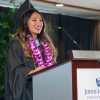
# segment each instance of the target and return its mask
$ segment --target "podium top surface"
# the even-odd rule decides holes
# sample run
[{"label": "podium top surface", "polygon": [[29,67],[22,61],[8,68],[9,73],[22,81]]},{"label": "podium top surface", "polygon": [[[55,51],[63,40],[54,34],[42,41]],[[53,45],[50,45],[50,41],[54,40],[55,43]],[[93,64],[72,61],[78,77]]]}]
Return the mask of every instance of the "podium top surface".
[{"label": "podium top surface", "polygon": [[73,51],[69,52],[68,57],[68,59],[72,59],[81,60],[100,60],[100,51],[96,51],[82,50],[71,50]]}]

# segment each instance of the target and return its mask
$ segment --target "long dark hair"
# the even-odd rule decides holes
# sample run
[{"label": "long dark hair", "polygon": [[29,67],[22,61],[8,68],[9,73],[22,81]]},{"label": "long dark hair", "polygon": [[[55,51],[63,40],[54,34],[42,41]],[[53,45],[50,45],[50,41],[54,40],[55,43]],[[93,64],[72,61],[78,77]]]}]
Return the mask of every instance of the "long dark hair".
[{"label": "long dark hair", "polygon": [[28,27],[28,23],[27,25],[29,19],[34,12],[35,12],[39,13],[43,21],[43,26],[41,31],[40,34],[37,35],[37,37],[40,41],[44,41],[49,43],[50,44],[53,51],[53,56],[55,60],[57,56],[57,52],[56,49],[53,44],[50,37],[45,33],[45,22],[43,17],[39,11],[35,9],[30,9],[24,12],[23,13],[20,19],[20,26],[18,32],[14,35],[14,39],[16,39],[20,41],[23,47],[25,56],[27,58],[33,57],[32,56],[29,49],[27,45],[28,43],[26,36],[29,34],[31,34]]}]

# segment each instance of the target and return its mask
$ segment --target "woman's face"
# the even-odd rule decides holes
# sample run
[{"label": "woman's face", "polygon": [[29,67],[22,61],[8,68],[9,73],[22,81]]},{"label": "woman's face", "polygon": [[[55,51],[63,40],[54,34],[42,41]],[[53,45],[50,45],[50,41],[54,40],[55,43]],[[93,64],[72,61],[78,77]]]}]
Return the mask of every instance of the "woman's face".
[{"label": "woman's face", "polygon": [[41,31],[43,26],[43,20],[41,16],[38,12],[34,12],[31,16],[28,21],[28,26],[29,30],[32,35],[34,39],[36,39],[38,34],[40,34]]}]

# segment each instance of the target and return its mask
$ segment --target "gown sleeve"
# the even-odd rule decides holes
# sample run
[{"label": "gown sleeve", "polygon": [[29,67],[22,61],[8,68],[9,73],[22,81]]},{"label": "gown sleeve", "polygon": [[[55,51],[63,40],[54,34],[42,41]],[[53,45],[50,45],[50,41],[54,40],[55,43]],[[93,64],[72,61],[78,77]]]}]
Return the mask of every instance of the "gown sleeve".
[{"label": "gown sleeve", "polygon": [[24,95],[25,95],[26,88],[25,86],[27,81],[28,81],[26,76],[29,72],[29,71],[33,69],[34,68],[25,65],[25,60],[23,50],[21,45],[19,41],[14,41],[11,43],[10,44],[8,48],[7,62],[8,78],[8,79],[10,90],[11,91],[13,100],[23,100],[22,97]]}]

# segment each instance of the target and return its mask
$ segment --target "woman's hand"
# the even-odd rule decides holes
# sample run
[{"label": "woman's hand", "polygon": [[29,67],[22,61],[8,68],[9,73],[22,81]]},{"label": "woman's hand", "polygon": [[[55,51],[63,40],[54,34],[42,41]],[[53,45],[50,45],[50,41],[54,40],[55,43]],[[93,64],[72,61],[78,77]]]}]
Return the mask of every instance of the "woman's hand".
[{"label": "woman's hand", "polygon": [[32,70],[28,73],[31,74],[37,72],[45,68],[43,67],[38,67],[34,70]]}]

